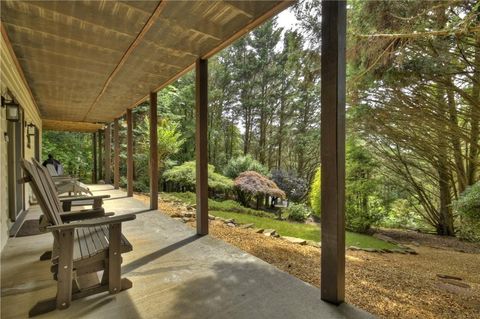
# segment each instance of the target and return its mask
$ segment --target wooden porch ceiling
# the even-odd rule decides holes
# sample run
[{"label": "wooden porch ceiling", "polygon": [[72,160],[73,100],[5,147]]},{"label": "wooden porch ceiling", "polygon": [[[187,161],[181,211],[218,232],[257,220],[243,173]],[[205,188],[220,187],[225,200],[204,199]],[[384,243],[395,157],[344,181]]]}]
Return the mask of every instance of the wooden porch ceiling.
[{"label": "wooden porch ceiling", "polygon": [[53,120],[43,119],[42,122],[42,129],[49,131],[58,131],[79,132],[92,133],[104,128],[104,124],[84,122],[62,121],[57,120]]},{"label": "wooden porch ceiling", "polygon": [[208,58],[216,53],[253,28],[292,4],[293,0],[231,1],[214,1],[208,0],[186,1],[22,1],[3,0],[1,4],[1,15],[2,27],[6,32],[13,51],[17,58],[43,118],[48,120],[78,122],[73,128],[81,129],[81,123],[109,122],[123,114],[127,108],[132,108],[148,98],[149,92],[161,89],[192,68],[197,58]]}]

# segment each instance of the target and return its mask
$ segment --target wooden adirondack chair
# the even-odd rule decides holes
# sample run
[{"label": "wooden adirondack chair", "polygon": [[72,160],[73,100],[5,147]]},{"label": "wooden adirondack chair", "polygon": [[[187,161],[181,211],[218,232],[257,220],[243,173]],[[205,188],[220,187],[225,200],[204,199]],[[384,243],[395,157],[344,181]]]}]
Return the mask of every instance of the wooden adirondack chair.
[{"label": "wooden adirondack chair", "polygon": [[37,167],[47,181],[49,185],[57,195],[57,199],[62,204],[62,208],[64,212],[69,212],[73,206],[92,206],[92,210],[101,210],[103,203],[103,199],[110,198],[110,195],[99,195],[85,196],[63,197],[58,197],[59,193],[56,191],[57,187],[50,173],[49,172],[48,168],[44,167],[40,162],[35,159],[32,159],[33,164]]},{"label": "wooden adirondack chair", "polygon": [[46,167],[51,177],[55,184],[58,194],[62,194],[66,193],[70,194],[79,195],[83,193],[93,195],[90,190],[85,184],[80,182],[77,178],[74,178],[68,175],[59,175],[55,169],[54,165],[51,164],[47,164]]},{"label": "wooden adirondack chair", "polygon": [[[132,246],[122,234],[121,230],[122,222],[133,220],[137,217],[132,214],[119,216],[90,219],[65,223],[61,215],[61,209],[59,205],[54,199],[56,195],[52,190],[39,167],[23,159],[21,165],[26,174],[25,180],[29,182],[37,198],[39,204],[50,225],[45,228],[52,233],[54,239],[51,270],[57,283],[57,297],[38,302],[29,312],[30,317],[56,309],[65,309],[69,307],[72,300],[107,291],[111,294],[114,294],[132,287],[132,283],[127,278],[121,278],[121,254],[132,250]],[[84,287],[84,282],[91,282],[93,276],[96,280],[95,284]],[[95,274],[99,271],[104,271],[100,282]]]}]

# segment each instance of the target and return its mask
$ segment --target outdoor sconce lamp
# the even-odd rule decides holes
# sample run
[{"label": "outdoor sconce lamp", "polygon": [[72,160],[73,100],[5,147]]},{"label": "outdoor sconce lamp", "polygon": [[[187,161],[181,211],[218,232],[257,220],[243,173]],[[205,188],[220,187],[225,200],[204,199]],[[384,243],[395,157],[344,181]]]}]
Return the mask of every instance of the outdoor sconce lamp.
[{"label": "outdoor sconce lamp", "polygon": [[32,123],[26,124],[26,121],[25,123],[27,130],[27,147],[30,148],[31,148],[31,136],[35,136],[36,132],[36,126]]},{"label": "outdoor sconce lamp", "polygon": [[7,100],[2,95],[1,100],[1,107],[6,107],[6,117],[8,121],[16,122],[19,121],[20,115],[19,109],[19,105],[14,99],[8,100]]}]

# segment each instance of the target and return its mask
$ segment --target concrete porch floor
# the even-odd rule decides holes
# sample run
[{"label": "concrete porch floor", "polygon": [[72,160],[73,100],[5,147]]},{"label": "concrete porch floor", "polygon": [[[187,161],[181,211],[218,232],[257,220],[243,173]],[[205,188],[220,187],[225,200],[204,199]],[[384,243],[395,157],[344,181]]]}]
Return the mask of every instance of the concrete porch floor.
[{"label": "concrete porch floor", "polygon": [[[112,198],[105,201],[104,208],[117,214],[137,213],[137,219],[123,224],[123,232],[133,246],[133,252],[123,254],[122,274],[133,282],[133,288],[115,295],[104,293],[73,301],[71,307],[65,310],[51,312],[37,318],[171,318],[180,319],[197,318],[289,318],[373,318],[369,314],[346,304],[336,307],[320,300],[320,290],[237,248],[209,236],[197,237],[193,229],[156,211],[147,211],[147,207],[136,199],[127,197],[125,192],[113,189],[110,185],[91,185],[94,194],[110,194]],[[39,257],[45,250],[50,250],[53,240],[52,235],[48,233],[28,237],[10,238],[1,255],[1,318],[27,318],[29,309],[39,301],[55,296],[56,286],[49,269],[50,261],[39,261]],[[27,219],[39,218],[40,212],[38,206],[33,206],[28,214]]]}]

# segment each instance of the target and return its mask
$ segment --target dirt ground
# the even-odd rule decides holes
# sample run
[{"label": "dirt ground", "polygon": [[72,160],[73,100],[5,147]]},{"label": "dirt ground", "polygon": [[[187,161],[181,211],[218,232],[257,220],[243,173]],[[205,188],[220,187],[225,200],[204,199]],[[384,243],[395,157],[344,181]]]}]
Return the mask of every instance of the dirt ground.
[{"label": "dirt ground", "polygon": [[[382,233],[410,245],[417,251],[419,255],[389,254],[373,253],[357,251],[346,251],[346,301],[382,318],[480,318],[480,247],[476,245],[466,244],[452,238],[438,241],[433,235],[404,234],[400,231],[382,230]],[[320,252],[318,248],[293,244],[277,239],[254,233],[252,230],[228,227],[222,221],[211,221],[210,234],[244,250],[307,282],[316,286],[320,286]],[[185,208],[175,203],[159,201],[159,207],[162,212],[172,215]],[[442,278],[438,275],[458,277],[457,279]],[[144,196],[139,199],[147,200]]]}]

